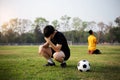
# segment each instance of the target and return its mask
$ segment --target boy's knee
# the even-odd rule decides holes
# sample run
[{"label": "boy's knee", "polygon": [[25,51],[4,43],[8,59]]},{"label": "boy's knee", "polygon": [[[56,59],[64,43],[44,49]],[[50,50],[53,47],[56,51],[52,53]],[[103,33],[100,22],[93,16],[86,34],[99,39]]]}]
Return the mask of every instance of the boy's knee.
[{"label": "boy's knee", "polygon": [[54,59],[57,61],[62,62],[64,60],[65,56],[63,52],[55,52],[53,55]]},{"label": "boy's knee", "polygon": [[40,45],[39,48],[38,52],[40,55],[43,50],[43,45]]},{"label": "boy's knee", "polygon": [[59,52],[55,52],[53,55],[53,58],[56,60],[59,58],[58,53]]}]

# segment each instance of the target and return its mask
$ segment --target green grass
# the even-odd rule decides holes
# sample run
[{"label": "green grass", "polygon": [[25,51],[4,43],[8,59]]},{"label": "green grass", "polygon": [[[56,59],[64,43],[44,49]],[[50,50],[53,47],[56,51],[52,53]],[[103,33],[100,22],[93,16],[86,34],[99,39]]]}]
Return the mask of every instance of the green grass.
[{"label": "green grass", "polygon": [[[37,52],[38,52],[38,46],[0,46],[0,80],[120,80],[120,46],[106,46],[98,45],[97,48],[101,50],[102,54],[98,55],[91,55],[87,54],[87,45],[82,45],[78,46],[70,46],[71,52],[71,56],[69,60],[67,62],[68,66],[65,68],[61,68],[59,63],[55,61],[57,66],[53,67],[45,67],[42,65],[46,63],[46,60],[42,57],[39,56]],[[89,72],[79,72],[77,69],[77,64],[80,59],[86,59],[90,62],[91,66],[91,71]]]}]

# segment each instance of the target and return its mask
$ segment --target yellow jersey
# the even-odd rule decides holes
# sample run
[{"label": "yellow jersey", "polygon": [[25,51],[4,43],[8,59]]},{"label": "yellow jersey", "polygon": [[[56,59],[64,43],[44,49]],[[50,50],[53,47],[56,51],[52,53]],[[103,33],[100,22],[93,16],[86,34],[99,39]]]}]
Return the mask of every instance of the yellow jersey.
[{"label": "yellow jersey", "polygon": [[96,46],[97,40],[95,36],[94,35],[90,35],[88,38],[88,50],[96,50]]}]

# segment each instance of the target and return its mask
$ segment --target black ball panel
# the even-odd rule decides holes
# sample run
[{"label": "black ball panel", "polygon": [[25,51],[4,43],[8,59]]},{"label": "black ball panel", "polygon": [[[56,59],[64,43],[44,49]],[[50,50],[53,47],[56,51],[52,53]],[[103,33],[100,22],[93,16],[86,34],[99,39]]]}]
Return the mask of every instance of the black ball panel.
[{"label": "black ball panel", "polygon": [[83,60],[83,62],[86,62],[86,60]]},{"label": "black ball panel", "polygon": [[87,65],[85,64],[84,63],[83,68],[87,68]]},{"label": "black ball panel", "polygon": [[83,72],[81,69],[78,71]]}]

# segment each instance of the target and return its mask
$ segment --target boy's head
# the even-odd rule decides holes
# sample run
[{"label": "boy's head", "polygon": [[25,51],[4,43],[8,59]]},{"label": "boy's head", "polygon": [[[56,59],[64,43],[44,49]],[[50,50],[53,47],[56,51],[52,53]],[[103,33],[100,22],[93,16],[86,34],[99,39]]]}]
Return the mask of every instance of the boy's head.
[{"label": "boy's head", "polygon": [[43,33],[45,37],[49,37],[50,35],[54,33],[55,30],[53,26],[52,25],[49,25],[45,26]]},{"label": "boy's head", "polygon": [[93,31],[91,30],[89,30],[89,34],[93,34]]}]

